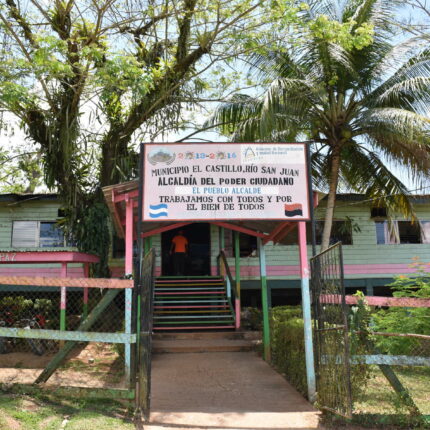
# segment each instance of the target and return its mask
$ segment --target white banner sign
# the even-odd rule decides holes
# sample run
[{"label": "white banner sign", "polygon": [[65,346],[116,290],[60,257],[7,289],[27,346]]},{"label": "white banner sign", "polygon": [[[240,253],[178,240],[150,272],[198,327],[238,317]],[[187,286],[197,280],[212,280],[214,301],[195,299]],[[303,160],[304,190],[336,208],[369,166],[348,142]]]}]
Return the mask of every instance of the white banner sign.
[{"label": "white banner sign", "polygon": [[222,143],[203,144],[199,143],[158,144],[153,143],[144,145],[144,172],[143,221],[174,221],[191,220],[198,221],[239,219],[301,221],[309,219],[308,173],[305,144],[293,143],[252,143],[248,144]]}]

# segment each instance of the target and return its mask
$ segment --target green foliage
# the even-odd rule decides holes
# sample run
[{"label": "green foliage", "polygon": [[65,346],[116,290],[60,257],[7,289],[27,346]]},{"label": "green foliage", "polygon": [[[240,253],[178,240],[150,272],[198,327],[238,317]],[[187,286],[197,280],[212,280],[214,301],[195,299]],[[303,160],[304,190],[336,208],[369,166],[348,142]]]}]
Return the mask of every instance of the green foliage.
[{"label": "green foliage", "polygon": [[250,330],[262,330],[262,324],[263,320],[262,313],[261,309],[256,308],[252,307],[247,307],[242,310],[241,317],[241,324],[245,329]]},{"label": "green foliage", "polygon": [[22,296],[5,296],[0,301],[0,313],[5,312],[11,312],[14,319],[18,319],[23,317],[27,315],[28,313],[33,314],[41,313],[46,316],[52,309],[52,301],[48,299],[34,299],[36,300],[27,299]]},{"label": "green foliage", "polygon": [[[373,318],[375,331],[379,331],[395,333],[406,333],[430,335],[430,308],[409,308],[393,307],[388,309],[381,309],[374,313]],[[390,285],[393,291],[393,296],[396,297],[430,299],[430,280],[429,265],[423,263],[416,259],[412,265],[416,272],[411,275],[400,275],[396,277],[394,282]],[[423,342],[418,339],[397,337],[378,337],[378,345],[382,350],[392,354],[410,354],[414,351],[421,350],[424,348]]]},{"label": "green foliage", "polygon": [[[285,375],[289,382],[293,384],[296,389],[304,395],[307,396],[306,368],[304,336],[304,324],[302,314],[302,308],[298,306],[282,306],[271,309],[271,342],[272,362],[279,371]],[[353,309],[349,322],[351,326],[350,341],[351,355],[358,355],[367,354],[366,339],[369,335],[370,310],[361,299],[358,305]],[[351,367],[351,386],[354,400],[358,395],[364,391],[371,376],[371,368],[362,362]],[[333,332],[333,337],[327,339],[326,349],[332,340],[334,352],[339,349],[339,335]],[[323,387],[319,387],[319,395],[324,396]],[[353,330],[361,332],[354,335]],[[330,331],[325,335],[330,337]]]},{"label": "green foliage", "polygon": [[[95,272],[105,275],[108,246],[105,211],[101,209],[102,199],[100,188],[135,177],[137,163],[136,148],[142,139],[152,139],[171,130],[177,130],[182,123],[181,112],[204,92],[215,91],[219,96],[238,80],[222,76],[222,86],[215,80],[209,82],[207,71],[211,63],[218,64],[224,72],[244,50],[258,49],[257,34],[268,36],[267,46],[278,38],[273,26],[280,20],[286,25],[297,18],[293,0],[260,3],[250,0],[233,0],[229,2],[214,0],[185,1],[179,0],[143,2],[136,0],[126,1],[96,1],[91,0],[46,2],[35,0],[30,2],[7,1],[0,6],[0,58],[2,65],[0,72],[0,106],[15,115],[27,137],[38,145],[46,186],[60,193],[67,215],[64,221],[70,234],[81,250],[96,252],[103,260]],[[99,212],[97,216],[92,208],[94,204]]]},{"label": "green foliage", "polygon": [[[309,27],[311,36],[319,40],[329,43],[337,44],[348,51],[355,49],[360,50],[372,44],[374,33],[374,25],[369,22],[365,22],[358,25],[356,21],[350,18],[344,22],[340,22],[332,19],[328,16],[324,14],[319,16],[310,23]],[[336,81],[332,83],[335,85]]]},{"label": "green foliage", "polygon": [[428,113],[430,106],[428,96],[430,77],[430,54],[427,41],[419,37],[406,40],[396,44],[392,24],[395,18],[396,2],[358,0],[305,1],[300,16],[302,23],[295,25],[297,39],[290,40],[291,29],[285,28],[286,42],[250,54],[250,72],[265,90],[259,95],[236,94],[218,108],[215,114],[205,125],[215,126],[232,141],[240,142],[259,141],[275,141],[284,142],[308,139],[314,142],[311,160],[315,188],[328,190],[329,210],[325,211],[325,223],[321,248],[328,248],[337,191],[340,185],[345,189],[365,194],[376,202],[383,202],[390,212],[396,210],[408,217],[416,218],[409,191],[393,168],[404,169],[417,184],[430,174],[430,163]]},{"label": "green foliage", "polygon": [[304,326],[301,307],[297,306],[282,306],[272,308],[271,313],[271,350],[272,362],[279,371],[284,374],[290,383],[300,392],[304,395],[307,395],[306,371],[305,362]]},{"label": "green foliage", "polygon": [[43,181],[43,173],[41,163],[41,156],[39,152],[31,150],[25,147],[21,147],[15,152],[5,150],[0,152],[0,188],[2,192],[9,193],[33,193],[37,186],[41,185]]},{"label": "green foliage", "polygon": [[[65,226],[66,230],[72,225],[70,232],[76,241],[80,251],[94,254],[100,257],[100,262],[92,265],[92,275],[96,277],[109,277],[110,275],[108,264],[108,252],[110,244],[109,221],[109,213],[105,204],[100,202],[93,203],[90,199],[86,206],[80,204],[81,211],[78,216],[74,210],[72,214],[66,214],[69,220],[69,226]],[[69,219],[74,216],[73,222]]]},{"label": "green foliage", "polygon": [[[371,333],[371,317],[372,319],[371,309],[366,303],[364,294],[358,290],[354,296],[358,298],[358,302],[356,306],[351,307],[351,311],[349,317],[349,328],[350,352],[351,356],[363,356],[369,354],[369,342],[374,342]],[[351,377],[351,385],[353,401],[357,400],[359,395],[365,391],[369,380],[371,377],[371,367],[364,362],[359,362],[352,366]]]},{"label": "green foliage", "polygon": [[132,408],[128,409],[123,402],[107,399],[91,398],[84,395],[59,395],[54,388],[50,391],[40,390],[29,395],[28,390],[23,389],[19,394],[8,393],[9,387],[1,386],[2,391],[0,397],[0,429],[9,430],[14,428],[26,430],[42,429],[49,430],[55,430],[66,426],[70,429],[79,430],[85,429],[90,430],[132,430],[136,427],[132,422]]},{"label": "green foliage", "polygon": [[41,313],[45,315],[48,315],[53,309],[53,305],[51,300],[47,299],[40,299],[38,298],[34,300],[34,306],[33,304],[34,310],[38,312],[36,313]]}]

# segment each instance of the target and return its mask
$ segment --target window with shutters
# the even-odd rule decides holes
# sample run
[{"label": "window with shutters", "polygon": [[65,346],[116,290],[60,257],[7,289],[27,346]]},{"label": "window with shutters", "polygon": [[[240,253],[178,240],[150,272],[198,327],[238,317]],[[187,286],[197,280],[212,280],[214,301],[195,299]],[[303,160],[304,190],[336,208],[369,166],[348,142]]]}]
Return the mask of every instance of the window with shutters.
[{"label": "window with shutters", "polygon": [[410,221],[392,221],[391,225],[386,221],[375,222],[376,232],[377,244],[426,244],[430,243],[430,221],[423,221],[413,223]]},{"label": "window with shutters", "polygon": [[13,221],[12,238],[12,247],[21,248],[44,247],[65,247],[65,242],[64,235],[61,229],[60,230],[55,222],[29,221]]}]

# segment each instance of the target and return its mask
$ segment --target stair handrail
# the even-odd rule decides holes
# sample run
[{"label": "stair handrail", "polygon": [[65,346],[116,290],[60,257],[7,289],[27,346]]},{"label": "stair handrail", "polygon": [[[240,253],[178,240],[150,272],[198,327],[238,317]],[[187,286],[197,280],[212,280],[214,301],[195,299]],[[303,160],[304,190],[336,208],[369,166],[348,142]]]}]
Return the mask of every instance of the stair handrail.
[{"label": "stair handrail", "polygon": [[[236,290],[236,282],[232,276],[230,268],[224,250],[221,250],[217,258],[218,266],[218,274],[223,277],[225,276],[225,285],[224,283],[227,298],[232,309],[234,310],[233,304],[235,301],[237,295]],[[236,313],[233,312],[234,318],[236,322],[237,317]],[[222,270],[222,269],[224,269],[224,274]]]}]

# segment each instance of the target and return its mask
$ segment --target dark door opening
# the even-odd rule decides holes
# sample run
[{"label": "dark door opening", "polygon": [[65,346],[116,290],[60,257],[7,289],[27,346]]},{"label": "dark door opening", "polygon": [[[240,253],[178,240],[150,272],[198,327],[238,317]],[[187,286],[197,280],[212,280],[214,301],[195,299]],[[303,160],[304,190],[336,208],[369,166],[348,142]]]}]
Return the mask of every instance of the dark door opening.
[{"label": "dark door opening", "polygon": [[168,231],[162,234],[161,241],[162,247],[162,276],[170,276],[174,275],[173,268],[173,260],[170,254],[171,245],[173,237],[177,234],[179,230],[184,230],[184,236],[188,239],[189,245],[189,253],[186,260],[185,276],[205,276],[210,275],[210,223],[194,223],[189,225]]}]

